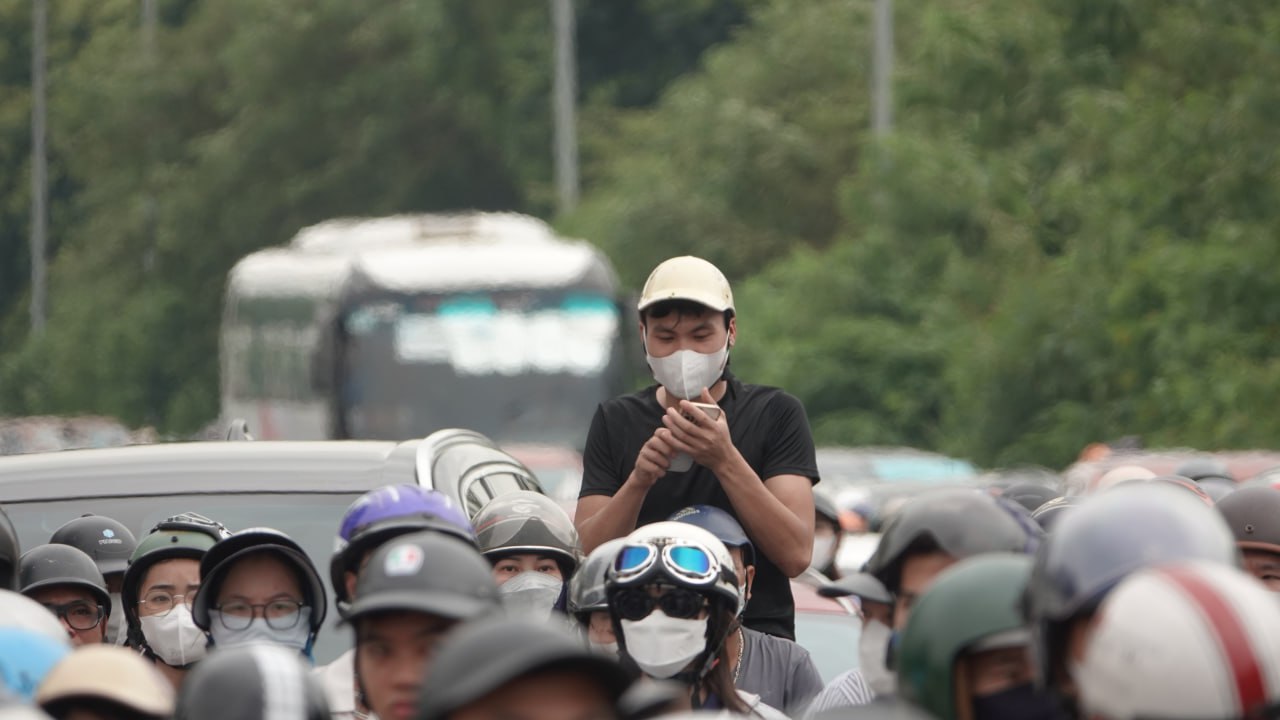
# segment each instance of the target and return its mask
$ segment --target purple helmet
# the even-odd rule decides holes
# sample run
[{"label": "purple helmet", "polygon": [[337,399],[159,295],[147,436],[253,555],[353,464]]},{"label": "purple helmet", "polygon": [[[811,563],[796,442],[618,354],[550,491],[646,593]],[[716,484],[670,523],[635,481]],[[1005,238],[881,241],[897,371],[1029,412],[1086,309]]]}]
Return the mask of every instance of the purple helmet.
[{"label": "purple helmet", "polygon": [[475,533],[465,513],[441,492],[415,485],[401,484],[385,486],[365,493],[351,505],[343,516],[330,565],[331,582],[338,602],[350,602],[344,579],[345,572],[358,570],[360,561],[366,553],[396,536],[422,530],[430,530],[460,539],[472,546],[476,545]]}]

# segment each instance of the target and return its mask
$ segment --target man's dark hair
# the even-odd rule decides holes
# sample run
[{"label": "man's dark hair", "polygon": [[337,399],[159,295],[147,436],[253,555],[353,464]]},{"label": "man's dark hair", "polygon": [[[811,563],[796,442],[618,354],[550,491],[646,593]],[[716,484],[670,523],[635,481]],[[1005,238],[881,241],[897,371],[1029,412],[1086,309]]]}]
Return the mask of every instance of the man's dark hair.
[{"label": "man's dark hair", "polygon": [[[704,305],[691,300],[681,299],[671,299],[657,302],[640,311],[640,321],[647,329],[647,322],[648,318],[662,319],[674,313],[679,318],[700,316],[712,309]],[[730,309],[723,312],[724,324],[727,330],[735,312]]]}]

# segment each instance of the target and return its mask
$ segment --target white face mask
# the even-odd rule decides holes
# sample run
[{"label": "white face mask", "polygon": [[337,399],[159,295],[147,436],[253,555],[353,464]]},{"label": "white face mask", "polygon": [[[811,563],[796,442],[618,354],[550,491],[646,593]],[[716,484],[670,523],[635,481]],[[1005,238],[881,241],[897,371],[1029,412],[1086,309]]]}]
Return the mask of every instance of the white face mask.
[{"label": "white face mask", "polygon": [[124,617],[123,602],[121,593],[110,593],[112,608],[111,614],[108,618],[107,632],[105,642],[108,644],[123,645],[124,641],[123,624]]},{"label": "white face mask", "polygon": [[286,646],[301,652],[305,650],[310,630],[311,608],[305,607],[300,609],[296,623],[290,629],[280,630],[270,627],[264,618],[254,617],[247,628],[236,630],[227,629],[222,623],[220,611],[210,609],[210,634],[218,647],[230,647],[258,642],[263,642]]},{"label": "white face mask", "polygon": [[665,357],[656,357],[649,355],[646,347],[646,359],[657,382],[662,385],[669,394],[675,397],[694,400],[699,398],[703,389],[708,389],[719,380],[727,363],[728,353],[728,337],[725,346],[718,351],[708,354],[701,353],[691,350],[678,350]]},{"label": "white face mask", "polygon": [[896,683],[896,675],[887,668],[887,657],[889,644],[892,637],[892,631],[886,624],[874,619],[864,626],[859,642],[859,667],[869,687],[878,696],[894,695]]},{"label": "white face mask", "polygon": [[820,571],[828,566],[833,557],[836,541],[836,537],[834,535],[828,536],[814,537],[813,546],[810,568]]},{"label": "white face mask", "polygon": [[164,616],[145,616],[139,618],[143,636],[153,653],[169,666],[181,667],[200,660],[206,655],[207,639],[204,633],[195,625],[189,607],[180,603]]},{"label": "white face mask", "polygon": [[694,619],[670,618],[659,608],[655,608],[647,617],[638,621],[622,620],[620,624],[626,646],[626,653],[647,676],[657,679],[672,678],[705,650],[708,618]]},{"label": "white face mask", "polygon": [[563,582],[550,574],[533,571],[527,571],[510,578],[499,587],[499,594],[508,615],[535,620],[546,620],[550,615],[563,590]]}]

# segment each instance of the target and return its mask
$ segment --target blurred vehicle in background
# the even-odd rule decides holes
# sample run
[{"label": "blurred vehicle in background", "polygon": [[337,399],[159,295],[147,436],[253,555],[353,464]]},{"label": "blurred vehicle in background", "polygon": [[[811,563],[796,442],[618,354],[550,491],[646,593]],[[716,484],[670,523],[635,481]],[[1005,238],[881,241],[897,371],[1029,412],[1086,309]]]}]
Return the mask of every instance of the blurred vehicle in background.
[{"label": "blurred vehicle in background", "polygon": [[624,310],[615,272],[603,254],[587,242],[560,238],[542,221],[520,215],[473,213],[334,220],[301,230],[287,246],[262,250],[241,259],[229,273],[220,341],[222,418],[245,417],[261,439],[396,439],[421,436],[442,427],[467,426],[499,442],[543,442],[581,447],[596,404],[623,391],[628,365],[619,330]]},{"label": "blurred vehicle in background", "polygon": [[517,443],[504,443],[502,448],[529,468],[537,478],[545,494],[554,499],[573,518],[583,475],[583,456],[576,448],[565,445],[552,445]]},{"label": "blurred vehicle in background", "polygon": [[1136,466],[1148,469],[1158,476],[1167,476],[1176,474],[1180,468],[1195,460],[1210,460],[1222,464],[1237,483],[1243,483],[1280,467],[1280,452],[1268,450],[1239,450],[1208,452],[1192,449],[1165,449],[1137,450],[1114,452],[1098,460],[1075,462],[1063,472],[1069,494],[1078,494],[1084,492],[1110,470],[1123,466]]},{"label": "blurred vehicle in background", "polygon": [[827,494],[841,511],[842,524],[847,533],[842,542],[836,560],[837,566],[844,575],[857,572],[874,551],[878,543],[880,525],[908,499],[927,490],[944,487],[978,484],[979,470],[969,462],[940,454],[906,447],[848,447],[826,446],[817,448],[816,457],[821,480],[816,490]]},{"label": "blurred vehicle in background", "polygon": [[[45,543],[62,524],[88,512],[119,520],[140,537],[162,520],[189,510],[218,521],[235,531],[262,525],[283,531],[299,542],[317,567],[327,568],[343,513],[364,492],[387,484],[418,483],[449,494],[472,517],[489,499],[517,490],[542,491],[531,472],[479,434],[450,429],[426,439],[405,441],[277,442],[270,441],[178,443],[0,457],[0,502],[15,526],[24,549]],[[314,649],[318,663],[331,661],[350,646],[350,631],[337,627],[338,613],[330,613]]]},{"label": "blurred vehicle in background", "polygon": [[69,449],[115,447],[138,443],[153,442],[156,434],[150,430],[134,431],[114,419],[94,416],[73,417],[45,416],[0,418],[0,455],[48,452]]},{"label": "blurred vehicle in background", "polygon": [[855,608],[848,600],[823,597],[810,585],[793,580],[791,584],[792,593],[795,603],[795,619],[796,641],[809,652],[825,684],[830,682],[834,677],[858,665],[858,643],[861,633],[861,620]]}]

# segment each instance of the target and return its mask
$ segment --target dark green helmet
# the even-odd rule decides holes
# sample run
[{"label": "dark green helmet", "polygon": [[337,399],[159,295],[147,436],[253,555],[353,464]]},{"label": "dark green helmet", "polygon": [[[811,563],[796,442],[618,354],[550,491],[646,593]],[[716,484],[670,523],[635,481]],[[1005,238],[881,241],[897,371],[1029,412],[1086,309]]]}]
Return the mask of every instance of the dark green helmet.
[{"label": "dark green helmet", "polygon": [[898,648],[898,690],[902,698],[924,709],[941,720],[950,720],[959,716],[956,706],[955,664],[965,653],[1015,644],[1026,644],[1030,638],[1019,612],[1019,600],[1029,579],[1033,561],[1029,556],[1004,553],[994,553],[968,559],[944,571],[913,607]]},{"label": "dark green helmet", "polygon": [[127,624],[126,637],[132,647],[143,647],[143,639],[137,607],[140,597],[141,585],[149,568],[160,561],[178,558],[185,558],[200,561],[208,550],[219,540],[230,536],[230,532],[221,524],[195,513],[184,513],[159,522],[149,533],[140,540],[130,558],[123,580],[121,598]]}]

